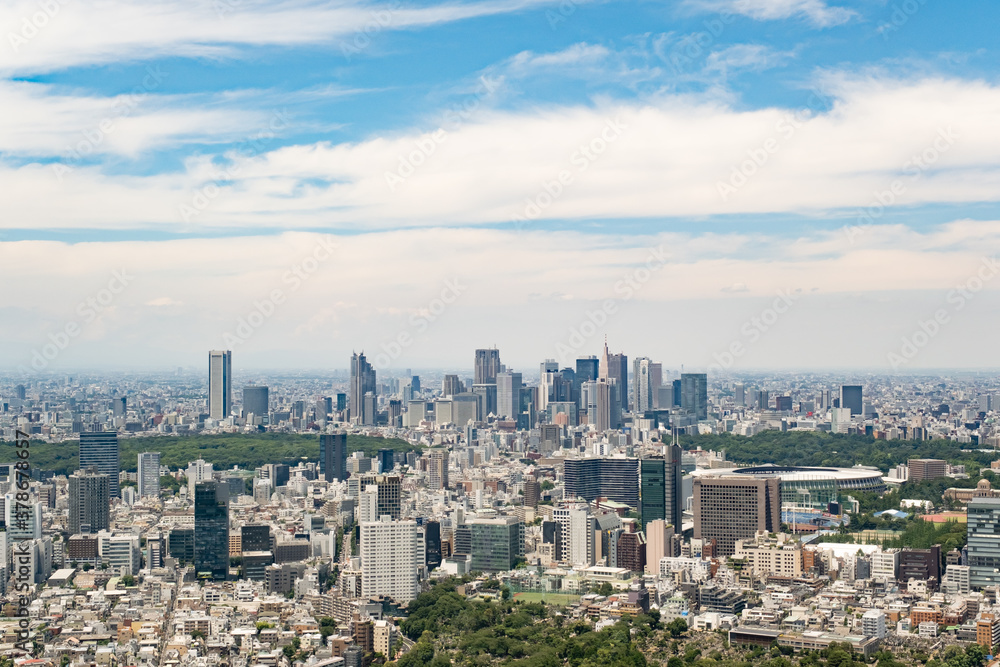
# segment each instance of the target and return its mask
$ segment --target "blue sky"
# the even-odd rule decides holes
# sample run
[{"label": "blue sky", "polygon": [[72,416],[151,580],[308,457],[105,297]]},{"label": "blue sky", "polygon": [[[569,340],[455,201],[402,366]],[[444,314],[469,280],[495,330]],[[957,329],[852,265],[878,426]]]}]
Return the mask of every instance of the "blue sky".
[{"label": "blue sky", "polygon": [[[696,368],[711,365],[780,290],[795,290],[853,313],[858,336],[830,338],[823,309],[795,309],[731,367],[968,367],[1000,365],[976,351],[987,346],[996,287],[988,280],[953,325],[900,365],[891,357],[959,283],[1000,245],[997,209],[1000,144],[995,2],[789,0],[687,0],[679,3],[492,0],[477,2],[279,2],[167,0],[148,2],[8,2],[0,10],[5,36],[0,48],[0,209],[6,283],[33,286],[2,297],[6,345],[0,364],[44,372],[84,365],[183,365],[206,348],[232,346],[250,368],[317,363],[304,349],[329,350],[319,363],[338,367],[353,348],[381,349],[415,329],[449,278],[476,283],[385,366],[453,365],[485,343],[499,344],[512,365],[531,365],[566,348],[561,343],[656,246],[671,248],[671,260],[578,350],[593,354],[606,333],[630,352]],[[79,305],[100,292],[119,266],[139,276],[93,319],[83,323]],[[294,291],[282,278],[330,235],[341,249]],[[225,337],[273,290],[286,290],[276,313],[235,344]],[[666,342],[645,327],[651,316],[691,323],[693,330]],[[82,331],[34,367],[29,362],[74,322]],[[525,320],[539,329],[525,337]]]}]

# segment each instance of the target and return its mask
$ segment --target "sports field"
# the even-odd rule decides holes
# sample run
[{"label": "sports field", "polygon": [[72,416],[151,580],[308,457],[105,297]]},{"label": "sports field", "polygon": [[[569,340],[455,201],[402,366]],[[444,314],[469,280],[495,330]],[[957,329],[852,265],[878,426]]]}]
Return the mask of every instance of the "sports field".
[{"label": "sports field", "polygon": [[514,594],[514,599],[526,602],[544,602],[548,604],[559,605],[568,605],[577,603],[580,599],[579,595],[540,592],[524,592]]}]

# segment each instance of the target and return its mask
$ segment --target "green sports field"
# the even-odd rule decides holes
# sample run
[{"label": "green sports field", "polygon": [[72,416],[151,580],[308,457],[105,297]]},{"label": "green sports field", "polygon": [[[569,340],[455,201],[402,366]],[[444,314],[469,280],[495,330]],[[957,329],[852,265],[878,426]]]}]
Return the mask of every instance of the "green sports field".
[{"label": "green sports field", "polygon": [[548,604],[559,605],[569,605],[577,603],[580,599],[579,595],[540,592],[525,592],[514,594],[514,599],[519,601],[530,602],[544,602]]}]

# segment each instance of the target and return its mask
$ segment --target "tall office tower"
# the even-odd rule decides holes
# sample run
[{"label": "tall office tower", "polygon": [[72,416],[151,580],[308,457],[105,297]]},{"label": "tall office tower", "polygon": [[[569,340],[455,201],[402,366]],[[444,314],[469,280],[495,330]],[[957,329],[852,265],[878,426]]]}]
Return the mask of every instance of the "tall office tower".
[{"label": "tall office tower", "polygon": [[337,393],[335,398],[336,398],[336,412],[342,412],[347,409],[348,405],[348,398],[346,393]]},{"label": "tall office tower", "polygon": [[738,406],[743,407],[746,405],[745,396],[745,385],[741,383],[736,385],[735,386],[735,404]]},{"label": "tall office tower", "polygon": [[495,384],[501,368],[499,353],[498,349],[476,349],[475,354],[474,384]]},{"label": "tall office tower", "polygon": [[186,475],[188,487],[189,498],[193,498],[198,483],[212,479],[214,473],[213,464],[207,462],[202,459],[197,460],[189,463],[186,471]]},{"label": "tall office tower", "polygon": [[126,397],[116,397],[112,399],[112,408],[113,416],[118,417],[125,417],[127,410],[127,402]]},{"label": "tall office tower", "polygon": [[442,396],[453,396],[459,394],[464,393],[464,386],[458,375],[452,374],[445,374],[442,385]]},{"label": "tall office tower", "polygon": [[757,393],[757,398],[756,403],[758,410],[768,410],[770,406],[770,396],[768,390],[759,390]]},{"label": "tall office tower", "polygon": [[643,413],[654,409],[656,401],[656,391],[659,385],[659,380],[654,385],[653,370],[654,363],[647,357],[639,357],[633,361],[633,393],[636,413]]},{"label": "tall office tower", "polygon": [[266,386],[260,386],[250,385],[243,388],[243,411],[244,415],[252,414],[257,417],[267,417],[269,413],[269,388]]},{"label": "tall office tower", "polygon": [[735,552],[735,541],[752,539],[758,531],[779,532],[781,523],[781,490],[780,479],[776,477],[749,478],[741,475],[724,475],[720,476],[695,476],[694,481],[694,538],[705,540],[716,539],[718,547],[718,556],[732,556]]},{"label": "tall office tower", "polygon": [[524,523],[513,515],[491,519],[476,519],[468,522],[471,534],[471,571],[488,572],[505,572],[515,568],[518,560],[524,558]]},{"label": "tall office tower", "polygon": [[214,350],[209,352],[209,417],[214,420],[223,420],[230,415],[232,407],[232,352],[228,350],[224,351]]},{"label": "tall office tower", "polygon": [[360,476],[358,488],[363,490],[371,486],[377,486],[377,516],[387,515],[395,519],[399,519],[401,514],[401,477],[397,475],[385,475],[365,474]]},{"label": "tall office tower", "polygon": [[575,388],[577,396],[579,396],[579,389],[582,383],[598,379],[599,375],[599,366],[600,362],[596,356],[592,355],[591,356],[579,358],[576,361]]},{"label": "tall office tower", "polygon": [[160,489],[160,452],[143,452],[138,455],[138,470],[137,477],[138,493],[140,497],[159,497]]},{"label": "tall office tower", "polygon": [[448,450],[442,449],[433,449],[428,451],[427,456],[427,462],[428,480],[427,485],[429,489],[445,489],[449,487],[449,474],[448,470],[449,460],[449,454]]},{"label": "tall office tower", "polygon": [[259,468],[259,478],[266,479],[270,482],[272,489],[277,489],[281,486],[287,485],[290,478],[290,466],[286,464],[280,464],[270,463]]},{"label": "tall office tower", "polygon": [[365,400],[367,395],[377,396],[376,371],[368,362],[363,352],[353,354],[351,360],[350,391],[350,415],[352,423],[360,425],[374,425],[377,416],[371,408],[371,404]]},{"label": "tall office tower", "polygon": [[986,497],[973,497],[967,505],[967,526],[968,564],[970,568],[970,587],[977,589],[985,589],[1000,584],[1000,498]]},{"label": "tall office tower", "polygon": [[620,413],[628,412],[629,407],[628,392],[628,362],[627,357],[624,353],[610,354],[606,339],[599,365],[599,374],[600,378],[612,379],[616,381],[618,392],[617,399],[620,405]]},{"label": "tall office tower", "polygon": [[379,468],[378,472],[382,474],[388,474],[392,472],[395,466],[395,454],[394,450],[385,448],[378,450],[377,457]]},{"label": "tall office tower", "polygon": [[585,382],[582,386],[581,407],[586,409],[588,423],[593,424],[598,432],[603,432],[617,427],[621,420],[620,407],[616,400],[617,394],[617,386],[615,381],[603,377],[595,381]]},{"label": "tall office tower", "polygon": [[553,519],[558,526],[559,543],[557,551],[561,560],[573,565],[593,566],[596,561],[597,535],[597,521],[586,506],[554,508]]},{"label": "tall office tower", "polygon": [[395,521],[383,516],[377,521],[360,523],[360,550],[362,569],[362,594],[367,598],[378,596],[388,596],[397,603],[404,604],[415,598],[419,592],[418,565],[423,561],[422,554],[418,554],[417,526],[414,520]]},{"label": "tall office tower", "polygon": [[673,406],[678,407],[682,406],[682,383],[680,379],[676,379],[672,381],[673,392]]},{"label": "tall office tower", "polygon": [[541,498],[541,486],[540,481],[529,475],[524,483],[524,487],[523,506],[528,507],[537,508]]},{"label": "tall office tower", "polygon": [[26,400],[26,387],[22,384],[18,384],[15,388],[15,393],[16,397],[20,400]]},{"label": "tall office tower", "polygon": [[17,500],[16,492],[6,493],[4,500],[4,516],[8,544],[24,540],[38,539],[42,538],[42,503],[34,500]]},{"label": "tall office tower", "polygon": [[485,421],[486,415],[492,414],[496,415],[498,411],[498,384],[477,384],[472,386],[472,393],[478,398],[480,406],[480,413]]},{"label": "tall office tower", "polygon": [[642,459],[640,463],[640,514],[644,530],[650,521],[663,520],[672,525],[679,533],[683,508],[682,470],[681,463],[682,449],[677,445],[669,445],[665,457]]},{"label": "tall office tower", "polygon": [[502,372],[497,374],[497,415],[502,419],[511,419],[515,420],[520,416],[521,392],[523,382],[521,373],[509,372]]},{"label": "tall office tower", "polygon": [[564,463],[564,498],[569,501],[579,497],[589,502],[601,497],[617,502],[625,503],[634,508],[639,508],[639,490],[638,459],[632,458],[596,458],[566,459]]},{"label": "tall office tower", "polygon": [[199,482],[195,488],[194,566],[197,577],[223,581],[227,579],[229,566],[229,507],[228,484],[212,480]]},{"label": "tall office tower", "polygon": [[681,406],[683,410],[690,412],[700,420],[707,419],[708,413],[707,388],[707,374],[690,373],[681,375]]},{"label": "tall office tower", "polygon": [[856,385],[844,385],[841,387],[840,400],[840,408],[850,408],[851,415],[859,415],[863,413],[863,397],[862,386]]},{"label": "tall office tower", "polygon": [[411,387],[414,393],[419,394],[421,391],[421,383],[419,375],[413,375],[411,379]]},{"label": "tall office tower", "polygon": [[108,476],[108,484],[109,498],[115,498],[119,497],[120,452],[117,434],[113,432],[80,432],[79,457],[80,470],[95,467],[99,472]]},{"label": "tall office tower", "polygon": [[662,364],[658,362],[652,362],[649,367],[649,373],[651,388],[651,400],[653,409],[658,409],[661,407],[659,403],[659,394],[662,387],[663,374],[662,371]]},{"label": "tall office tower", "polygon": [[441,565],[442,561],[440,522],[431,520],[425,524],[425,557],[428,571],[432,571]]},{"label": "tall office tower", "polygon": [[110,529],[109,494],[108,490],[109,480],[108,475],[100,473],[95,466],[77,471],[69,476],[69,528],[71,535],[84,531],[95,534],[102,530]]},{"label": "tall office tower", "polygon": [[647,524],[645,529],[646,537],[647,559],[646,574],[658,574],[660,560],[665,557],[674,557],[673,545],[672,547],[675,528],[663,520],[655,520]]},{"label": "tall office tower", "polygon": [[325,481],[329,482],[346,480],[349,475],[347,468],[347,432],[336,432],[338,433],[320,435],[320,474]]}]

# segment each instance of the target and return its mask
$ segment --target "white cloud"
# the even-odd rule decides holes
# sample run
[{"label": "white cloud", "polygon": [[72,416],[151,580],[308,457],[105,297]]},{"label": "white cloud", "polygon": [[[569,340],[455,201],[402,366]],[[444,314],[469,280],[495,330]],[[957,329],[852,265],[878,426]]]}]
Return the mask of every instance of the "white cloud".
[{"label": "white cloud", "polygon": [[746,16],[758,21],[779,20],[802,17],[817,27],[824,28],[843,24],[853,19],[857,14],[852,10],[842,7],[829,5],[822,0],[688,0],[687,4],[695,6],[707,11],[729,12]]},{"label": "white cloud", "polygon": [[[434,229],[338,236],[331,256],[310,266],[307,261],[323,243],[321,235],[300,233],[238,238],[76,243],[30,241],[7,244],[0,280],[32,285],[32,289],[9,292],[0,326],[0,366],[23,364],[71,321],[83,329],[51,366],[126,364],[132,367],[190,365],[234,331],[280,289],[281,301],[244,342],[233,345],[237,366],[343,368],[351,349],[365,349],[373,356],[404,332],[415,340],[392,365],[421,367],[462,363],[481,341],[499,344],[506,362],[525,369],[556,353],[556,346],[606,299],[617,299],[618,310],[579,351],[594,354],[604,333],[629,354],[646,354],[669,364],[706,365],[739,334],[742,324],[772,302],[778,292],[797,294],[796,305],[751,350],[744,362],[761,366],[885,366],[885,356],[913,326],[946,305],[946,292],[974,276],[985,256],[1000,253],[1000,223],[960,221],[921,233],[902,227],[879,227],[851,245],[840,231],[817,233],[791,240],[759,234],[659,234],[625,239],[572,232],[547,233],[470,229]],[[920,366],[977,365],[1000,321],[1000,278],[987,281],[922,356]],[[108,285],[113,269],[125,272],[130,281],[97,320],[85,323],[78,306]],[[627,300],[615,286],[644,262],[658,245],[670,255],[666,265]],[[442,311],[432,306],[450,281],[458,284],[459,297]],[[649,323],[678,322],[665,340],[662,328]],[[851,335],[844,335],[844,321],[850,321]]]},{"label": "white cloud", "polygon": [[726,72],[739,69],[745,69],[760,71],[778,66],[795,56],[790,52],[780,52],[764,45],[754,44],[738,44],[710,53],[706,59],[705,69]]},{"label": "white cloud", "polygon": [[[0,25],[9,26],[0,49],[0,72],[35,73],[94,64],[146,59],[163,56],[178,57],[225,58],[238,57],[244,47],[268,45],[326,45],[349,56],[364,52],[380,33],[425,27],[477,17],[508,13],[539,5],[552,4],[554,0],[488,0],[404,8],[395,3],[371,3],[351,1],[333,3],[314,0],[147,0],[139,3],[128,0],[53,0],[49,4],[30,0],[18,0],[0,6]],[[42,5],[56,8],[46,12]]]},{"label": "white cloud", "polygon": [[227,95],[207,96],[156,95],[155,91],[163,77],[170,76],[158,68],[142,75],[131,93],[109,97],[77,94],[48,85],[0,80],[0,95],[5,105],[4,121],[0,128],[0,153],[23,156],[56,156],[71,165],[105,154],[134,157],[144,151],[160,148],[175,148],[189,142],[216,143],[236,141],[258,128],[267,128],[272,112],[239,108],[238,101],[226,100]]},{"label": "white cloud", "polygon": [[[16,228],[73,228],[178,227],[187,231],[203,228],[352,228],[509,223],[540,202],[537,219],[583,219],[654,218],[777,212],[819,213],[847,209],[845,222],[853,222],[853,209],[877,205],[876,195],[901,184],[902,191],[892,196],[894,206],[997,201],[1000,189],[1000,128],[994,120],[1000,105],[1000,88],[982,82],[941,79],[907,81],[878,77],[855,79],[827,76],[824,81],[831,106],[829,110],[774,108],[746,111],[701,98],[665,96],[650,104],[604,103],[594,107],[547,107],[518,112],[483,111],[458,128],[447,132],[382,136],[355,143],[288,146],[221,165],[209,155],[189,159],[182,172],[144,176],[109,175],[98,167],[80,167],[60,181],[49,165],[0,166],[0,210],[5,210],[5,226]],[[413,173],[390,187],[386,174],[407,173]],[[562,190],[554,199],[545,190]],[[569,184],[558,184],[561,172]]]}]

